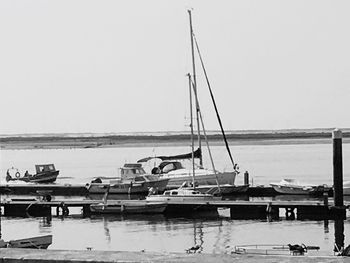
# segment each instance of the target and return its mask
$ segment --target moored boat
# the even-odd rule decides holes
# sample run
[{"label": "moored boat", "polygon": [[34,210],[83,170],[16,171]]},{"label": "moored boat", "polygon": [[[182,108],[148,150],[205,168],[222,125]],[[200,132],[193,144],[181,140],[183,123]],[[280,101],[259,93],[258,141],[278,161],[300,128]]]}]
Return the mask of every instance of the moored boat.
[{"label": "moored boat", "polygon": [[[229,184],[234,185],[236,177],[239,172],[237,163],[234,162],[218,110],[208,78],[195,36],[193,32],[191,11],[188,9],[190,24],[190,33],[192,60],[192,76],[189,72],[188,74],[190,107],[190,118],[191,122],[190,126],[191,130],[191,153],[167,156],[156,156],[148,157],[138,160],[138,163],[143,163],[156,158],[162,161],[158,166],[153,167],[152,174],[156,174],[163,178],[169,178],[168,188],[174,188],[179,187],[185,182],[190,182],[194,176],[195,178],[195,183],[199,185],[214,185]],[[232,166],[232,171],[228,172],[220,172],[215,169],[215,166],[209,145],[208,137],[206,132],[198,98],[197,75],[195,71],[195,53],[194,55],[195,46],[196,46],[198,54],[214,108],[221,132],[222,137]],[[204,168],[203,164],[202,147],[202,137],[204,137],[208,152],[211,164],[211,169]],[[198,145],[198,149],[194,151],[194,119],[196,120],[196,124]],[[185,168],[181,162],[183,160],[192,160],[192,167]],[[194,160],[199,158],[199,163],[195,165]],[[195,114],[195,119],[194,116],[193,111]]]},{"label": "moored boat", "polygon": [[297,180],[293,179],[284,179],[279,182],[275,183],[270,183],[270,184],[274,189],[277,192],[283,194],[307,195],[315,193],[318,189],[318,186],[313,184],[302,183]]},{"label": "moored boat", "polygon": [[[249,187],[249,185],[236,185],[226,184],[222,184],[218,186],[216,185],[200,185],[196,186],[196,190],[201,192],[202,193],[218,194],[225,195],[242,194],[246,193]],[[189,189],[191,189],[191,187],[186,188]],[[220,186],[220,190],[219,188]]]},{"label": "moored boat", "polygon": [[164,191],[164,193],[160,195],[150,195],[146,197],[147,202],[148,201],[158,201],[171,203],[172,202],[178,203],[176,202],[191,201],[208,201],[221,200],[222,198],[223,197],[213,195],[208,193],[201,193],[201,192],[194,189],[188,189],[178,188],[180,189],[176,189]]},{"label": "moored boat", "polygon": [[31,174],[27,171],[25,172],[23,176],[21,176],[20,172],[15,168],[13,167],[7,170],[6,177],[6,181],[15,181],[17,180],[26,182],[39,183],[52,183],[56,181],[57,177],[59,174],[59,170],[56,170],[54,164],[42,164],[38,165],[35,165],[36,174]]},{"label": "moored boat", "polygon": [[98,178],[94,180],[86,186],[88,190],[89,194],[101,194],[106,192],[107,186],[109,189],[109,194],[135,194],[148,193],[149,189],[152,188],[158,192],[164,191],[168,183],[169,179],[165,178],[160,178],[157,176],[146,173],[140,164],[129,163],[120,168],[120,178],[116,179],[112,179],[106,182],[104,182]]},{"label": "moored boat", "polygon": [[[227,184],[234,185],[237,173],[236,171],[228,172],[215,172],[214,170],[201,167],[196,167],[194,172],[192,168],[187,168],[179,161],[191,158],[189,153],[184,155],[170,156],[160,156],[145,158],[137,161],[141,163],[156,158],[163,160],[160,164],[152,169],[152,174],[157,175],[161,178],[169,179],[168,183],[167,188],[178,188],[185,182],[189,183],[192,182],[193,172],[195,175],[195,180],[198,185],[216,185],[217,182],[221,185]],[[197,150],[194,155],[197,156],[198,150]]]},{"label": "moored boat", "polygon": [[0,240],[0,247],[15,248],[26,248],[43,249],[47,249],[50,244],[51,246],[52,242],[52,235],[47,235],[43,236],[40,236],[28,238],[21,239],[11,240],[7,242]]},{"label": "moored boat", "polygon": [[96,204],[90,204],[90,210],[92,213],[113,214],[150,214],[163,213],[167,206],[167,202],[154,202],[143,200],[107,200],[109,201]]}]

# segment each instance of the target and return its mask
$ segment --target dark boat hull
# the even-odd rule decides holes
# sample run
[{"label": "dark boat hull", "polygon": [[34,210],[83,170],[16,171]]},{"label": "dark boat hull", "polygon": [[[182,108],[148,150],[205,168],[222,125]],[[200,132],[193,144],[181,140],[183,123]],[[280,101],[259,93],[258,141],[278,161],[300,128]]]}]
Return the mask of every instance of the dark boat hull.
[{"label": "dark boat hull", "polygon": [[39,183],[52,183],[56,181],[58,174],[59,176],[59,172],[58,170],[56,171],[49,171],[32,175],[28,176],[18,177],[14,178],[10,178],[10,180],[17,180],[26,182]]}]

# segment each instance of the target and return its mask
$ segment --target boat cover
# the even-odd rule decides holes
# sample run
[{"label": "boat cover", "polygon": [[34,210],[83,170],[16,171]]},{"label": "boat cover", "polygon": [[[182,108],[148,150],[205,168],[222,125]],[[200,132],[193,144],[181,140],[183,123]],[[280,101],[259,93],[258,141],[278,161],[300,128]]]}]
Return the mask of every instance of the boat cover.
[{"label": "boat cover", "polygon": [[[141,159],[137,161],[138,163],[145,162],[146,162],[152,159],[157,158],[163,160],[161,161],[168,160],[176,160],[187,159],[191,159],[192,157],[192,152],[190,153],[177,155],[169,156],[158,156],[148,157]],[[201,153],[201,149],[199,148],[193,152],[194,158],[200,158],[202,154]]]}]

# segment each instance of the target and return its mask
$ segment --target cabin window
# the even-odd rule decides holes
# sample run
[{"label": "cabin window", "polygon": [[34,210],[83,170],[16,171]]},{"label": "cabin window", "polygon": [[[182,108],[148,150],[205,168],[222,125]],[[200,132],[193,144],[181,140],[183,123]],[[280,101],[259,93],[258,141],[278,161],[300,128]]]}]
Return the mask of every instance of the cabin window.
[{"label": "cabin window", "polygon": [[170,193],[171,192],[168,191],[164,192],[164,195],[170,195]]},{"label": "cabin window", "polygon": [[178,192],[174,191],[173,193],[172,191],[172,195],[178,195]]},{"label": "cabin window", "polygon": [[174,163],[170,163],[168,164],[163,168],[163,172],[166,173],[170,172],[171,171],[176,169],[176,165],[175,167]]}]

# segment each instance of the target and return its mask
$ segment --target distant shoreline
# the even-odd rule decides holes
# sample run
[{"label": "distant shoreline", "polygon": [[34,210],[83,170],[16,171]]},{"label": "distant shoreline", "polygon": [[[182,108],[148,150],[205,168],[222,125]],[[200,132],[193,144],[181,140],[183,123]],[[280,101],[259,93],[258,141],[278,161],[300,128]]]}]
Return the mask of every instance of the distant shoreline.
[{"label": "distant shoreline", "polygon": [[[149,147],[172,146],[182,146],[189,145],[190,141],[190,134],[172,134],[170,135],[117,135],[95,136],[68,136],[52,135],[32,136],[28,135],[24,137],[22,136],[10,136],[0,138],[0,145],[1,149],[52,149],[87,148],[104,148],[127,147]],[[332,143],[331,132],[327,131],[317,132],[262,132],[246,133],[230,133],[226,135],[230,145],[248,145],[291,144],[304,144],[327,143]],[[224,145],[221,134],[211,134],[207,137],[211,145]],[[350,143],[350,132],[343,132],[343,143]]]}]

